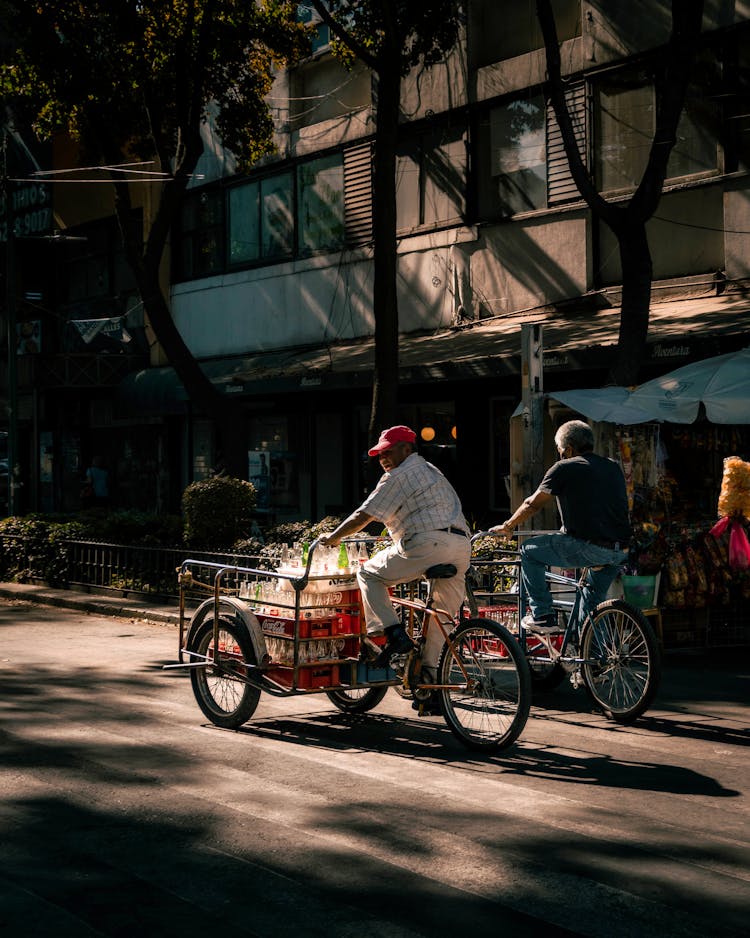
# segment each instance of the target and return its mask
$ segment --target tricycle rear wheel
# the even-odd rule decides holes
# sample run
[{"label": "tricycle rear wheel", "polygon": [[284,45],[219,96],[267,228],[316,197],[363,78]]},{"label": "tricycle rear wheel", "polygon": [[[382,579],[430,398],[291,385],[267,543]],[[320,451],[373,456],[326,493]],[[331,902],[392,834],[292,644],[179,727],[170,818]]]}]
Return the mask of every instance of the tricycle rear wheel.
[{"label": "tricycle rear wheel", "polygon": [[[215,725],[223,728],[236,729],[247,721],[256,710],[261,690],[246,683],[247,670],[245,664],[257,665],[255,652],[245,627],[227,618],[221,616],[218,633],[219,649],[216,662],[193,668],[191,672],[191,684],[197,702],[204,715]],[[213,658],[214,636],[214,620],[208,619],[200,625],[191,639],[188,650],[196,656],[191,658],[192,662],[205,658]]]},{"label": "tricycle rear wheel", "polygon": [[[455,653],[448,644],[444,646],[438,668],[438,683],[451,686],[438,691],[441,708],[450,729],[463,744],[473,750],[492,751],[506,748],[516,740],[524,728],[530,712],[531,687],[528,664],[517,641],[505,627],[488,619],[478,618],[463,621],[450,636]],[[465,671],[470,683],[466,686]]]},{"label": "tricycle rear wheel", "polygon": [[379,686],[368,688],[354,688],[348,689],[340,688],[325,692],[333,704],[344,713],[361,713],[368,712],[380,703],[386,695],[389,686]]}]

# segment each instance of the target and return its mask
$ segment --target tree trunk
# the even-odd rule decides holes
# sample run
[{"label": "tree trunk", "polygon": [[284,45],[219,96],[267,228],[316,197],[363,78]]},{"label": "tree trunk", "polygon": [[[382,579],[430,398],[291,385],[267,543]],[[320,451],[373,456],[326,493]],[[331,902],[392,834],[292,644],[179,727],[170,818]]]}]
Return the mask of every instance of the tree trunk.
[{"label": "tree trunk", "polygon": [[609,376],[616,384],[631,385],[637,383],[641,364],[645,361],[653,270],[645,226],[659,204],[693,62],[700,40],[704,0],[672,0],[673,30],[666,53],[664,76],[656,88],[656,130],[650,149],[648,163],[640,183],[628,204],[622,207],[608,203],[597,191],[579,153],[566,101],[557,33],[550,0],[537,0],[537,13],[545,44],[549,91],[560,129],[570,169],[579,191],[595,217],[609,226],[618,240],[622,271],[622,305],[617,354]]},{"label": "tree trunk", "polygon": [[610,374],[613,383],[624,386],[635,385],[638,381],[640,367],[645,358],[649,319],[653,270],[645,223],[630,218],[614,232],[618,240],[622,270],[622,296],[619,335],[616,356]]},{"label": "tree trunk", "polygon": [[247,478],[247,453],[241,428],[243,415],[240,403],[219,391],[205,374],[183,339],[174,321],[159,278],[161,260],[170,220],[175,214],[175,198],[179,202],[179,193],[163,193],[158,212],[150,233],[145,252],[141,247],[140,240],[132,226],[130,197],[127,185],[115,182],[115,206],[126,254],[135,278],[149,322],[166,356],[185,388],[187,395],[199,411],[203,411],[215,426],[217,449],[221,450],[226,473],[239,478]]},{"label": "tree trunk", "polygon": [[375,328],[375,363],[373,379],[373,395],[369,426],[370,441],[374,442],[382,429],[394,423],[396,418],[398,393],[398,353],[399,331],[397,288],[397,253],[396,164],[398,125],[400,102],[400,63],[396,61],[386,65],[381,65],[378,76],[376,113],[377,131],[374,150],[374,212],[373,225],[374,247],[374,284],[373,297]]}]

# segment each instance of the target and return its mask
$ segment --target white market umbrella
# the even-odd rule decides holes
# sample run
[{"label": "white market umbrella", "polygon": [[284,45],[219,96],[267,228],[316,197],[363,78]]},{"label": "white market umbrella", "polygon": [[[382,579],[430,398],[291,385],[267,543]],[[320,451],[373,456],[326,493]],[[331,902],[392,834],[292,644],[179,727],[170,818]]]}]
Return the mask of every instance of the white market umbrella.
[{"label": "white market umbrella", "polygon": [[700,403],[704,404],[708,421],[721,424],[750,424],[750,348],[689,364],[641,385],[629,395],[628,406],[652,414],[652,419],[681,423],[691,423],[697,418]]},{"label": "white market umbrella", "polygon": [[568,391],[550,392],[548,396],[564,404],[573,410],[595,421],[602,421],[625,425],[648,422],[654,419],[652,412],[644,409],[633,403],[633,394],[626,388],[615,385],[596,389],[581,389]]}]

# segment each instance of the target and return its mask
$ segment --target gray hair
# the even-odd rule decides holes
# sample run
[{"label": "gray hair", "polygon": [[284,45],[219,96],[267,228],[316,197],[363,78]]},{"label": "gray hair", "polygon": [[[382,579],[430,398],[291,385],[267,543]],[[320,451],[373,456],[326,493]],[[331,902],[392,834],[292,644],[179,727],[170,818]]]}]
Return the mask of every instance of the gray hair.
[{"label": "gray hair", "polygon": [[563,450],[569,446],[575,454],[593,451],[594,445],[594,438],[592,428],[582,420],[571,420],[561,425],[555,435],[555,443],[559,450]]}]

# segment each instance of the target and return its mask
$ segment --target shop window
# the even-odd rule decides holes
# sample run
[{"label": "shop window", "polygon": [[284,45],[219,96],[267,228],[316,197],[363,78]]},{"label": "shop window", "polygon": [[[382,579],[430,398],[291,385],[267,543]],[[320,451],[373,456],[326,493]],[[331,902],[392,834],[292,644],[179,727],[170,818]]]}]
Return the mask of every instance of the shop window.
[{"label": "shop window", "polygon": [[312,253],[316,251],[340,247],[344,240],[344,167],[342,154],[338,154],[304,164],[297,170],[299,253]]},{"label": "shop window", "polygon": [[270,417],[258,416],[251,419],[248,455],[248,479],[256,486],[258,512],[275,516],[277,512],[291,511],[299,505],[299,471],[298,456],[290,435],[289,419],[285,417]]},{"label": "shop window", "polygon": [[407,230],[426,225],[431,226],[460,221],[465,214],[466,166],[466,140],[463,128],[446,128],[410,141],[398,156],[397,175],[398,209],[398,230]]},{"label": "shop window", "polygon": [[[509,13],[507,4],[499,3],[495,0],[480,0],[469,4],[469,19],[468,30],[470,67],[474,69],[511,58],[543,47],[543,40],[534,4],[528,4]],[[559,42],[571,39],[581,34],[580,0],[551,0]]]},{"label": "shop window", "polygon": [[458,470],[457,463],[457,444],[459,429],[456,424],[455,406],[453,401],[437,402],[439,403],[410,405],[403,408],[401,419],[417,433],[416,445],[420,454],[443,472],[452,484],[457,485]]}]

